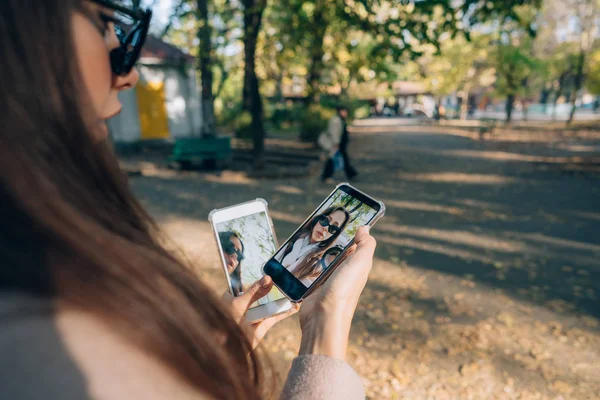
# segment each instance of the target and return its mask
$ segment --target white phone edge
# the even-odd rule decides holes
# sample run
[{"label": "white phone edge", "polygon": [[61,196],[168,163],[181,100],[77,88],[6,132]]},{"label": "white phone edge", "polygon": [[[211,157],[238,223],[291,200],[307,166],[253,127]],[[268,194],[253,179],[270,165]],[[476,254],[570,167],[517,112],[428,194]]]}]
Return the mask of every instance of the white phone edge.
[{"label": "white phone edge", "polygon": [[[367,197],[371,198],[380,205],[380,210],[366,226],[372,227],[385,215],[386,209],[385,204],[369,195],[347,182],[342,182],[337,185],[313,211],[298,227],[283,244],[276,250],[275,254],[277,254],[289,239],[295,235],[310,219],[316,211],[320,209],[335,192],[342,186],[347,186]],[[281,292],[290,302],[299,304],[311,293],[318,287],[320,282],[327,279],[330,274],[337,268],[340,263],[339,261],[327,269],[327,273],[325,273],[315,280],[311,286],[302,297],[298,300],[291,299],[283,290],[276,285]],[[347,250],[354,242],[354,237],[346,247]]]},{"label": "white phone edge", "polygon": [[[213,237],[221,265],[222,270],[226,280],[229,292],[233,294],[230,278],[225,267],[225,261],[219,241],[214,219],[215,214],[222,212],[226,212],[234,208],[258,202],[264,204],[264,210],[268,220],[271,233],[275,241],[277,247],[279,244],[271,217],[269,216],[268,203],[264,198],[256,198],[256,199],[226,207],[212,210],[208,216],[208,220],[211,226],[213,233]],[[271,316],[283,313],[292,308],[292,303],[286,298],[277,300],[249,309],[246,315],[247,322],[258,322]]]}]

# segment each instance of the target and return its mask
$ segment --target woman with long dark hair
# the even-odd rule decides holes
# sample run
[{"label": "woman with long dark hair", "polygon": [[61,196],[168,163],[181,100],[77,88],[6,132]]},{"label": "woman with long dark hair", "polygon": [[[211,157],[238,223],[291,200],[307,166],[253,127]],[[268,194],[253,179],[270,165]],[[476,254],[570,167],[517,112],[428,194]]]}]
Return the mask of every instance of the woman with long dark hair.
[{"label": "woman with long dark hair", "polygon": [[282,254],[278,256],[278,261],[297,277],[305,275],[308,271],[310,262],[321,258],[326,249],[330,247],[344,230],[350,218],[348,211],[343,207],[330,207],[312,218],[304,227],[291,238],[289,243]]},{"label": "woman with long dark hair", "polygon": [[[150,19],[150,12],[103,0],[1,0],[0,7],[0,218],[2,225],[0,232],[0,368],[2,372],[1,399],[154,399],[163,398],[260,399],[268,396],[274,380],[261,369],[262,356],[254,348],[265,332],[285,314],[249,326],[243,323],[248,306],[271,291],[272,281],[266,276],[241,296],[219,299],[191,268],[168,251],[155,223],[134,197],[112,151],[105,143],[107,133],[106,120],[121,111],[118,93],[135,86],[138,76],[133,66],[139,56]],[[372,263],[375,242],[365,229],[358,236],[355,257],[339,267],[321,288],[304,301],[300,317],[302,336],[300,355],[293,362],[282,397],[293,398],[355,398],[364,395],[360,379],[344,361],[352,317]],[[117,28],[114,13],[126,13],[136,22]]]},{"label": "woman with long dark hair", "polygon": [[243,287],[241,277],[242,262],[244,258],[244,244],[240,237],[240,235],[232,231],[225,231],[223,232],[219,232],[219,239],[225,259],[227,271],[231,284],[234,296],[239,296],[243,291]]}]

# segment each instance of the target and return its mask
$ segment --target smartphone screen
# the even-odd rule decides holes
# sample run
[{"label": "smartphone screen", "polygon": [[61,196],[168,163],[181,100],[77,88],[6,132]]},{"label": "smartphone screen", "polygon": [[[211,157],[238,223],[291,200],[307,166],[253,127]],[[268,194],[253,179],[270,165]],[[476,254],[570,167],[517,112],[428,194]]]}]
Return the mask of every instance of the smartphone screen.
[{"label": "smartphone screen", "polygon": [[319,277],[325,273],[341,254],[352,242],[359,228],[370,223],[379,212],[381,205],[376,201],[348,185],[342,185],[335,190],[325,201],[277,252],[265,266],[265,272],[273,277],[276,284],[293,299],[297,300],[300,292],[308,290]]},{"label": "smartphone screen", "polygon": [[[264,275],[262,268],[276,250],[277,246],[266,212],[262,211],[242,216],[215,224],[219,243],[224,259],[225,265],[231,284],[233,295],[238,296],[244,293],[250,286]],[[284,298],[283,294],[274,286],[269,294],[253,304],[251,308]]]}]

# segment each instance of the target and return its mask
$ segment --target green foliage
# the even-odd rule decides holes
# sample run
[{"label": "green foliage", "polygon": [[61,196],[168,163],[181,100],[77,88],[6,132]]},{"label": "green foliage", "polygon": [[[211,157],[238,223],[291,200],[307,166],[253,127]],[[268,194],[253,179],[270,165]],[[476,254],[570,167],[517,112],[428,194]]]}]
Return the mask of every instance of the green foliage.
[{"label": "green foliage", "polygon": [[[497,31],[511,25],[530,37],[535,36],[535,20],[531,18],[540,4],[541,0],[466,0],[459,2],[452,0],[434,0],[410,2],[379,0],[330,1],[325,0],[291,0],[283,2],[269,2],[265,10],[256,49],[256,70],[263,98],[275,99],[272,104],[264,103],[265,117],[275,129],[289,129],[298,125],[302,140],[313,141],[324,128],[333,108],[326,99],[328,93],[334,93],[346,103],[351,113],[359,119],[369,115],[369,103],[357,101],[391,95],[390,83],[402,79],[413,81],[423,79],[431,93],[442,95],[468,90],[470,86],[492,84],[493,59],[488,53],[492,46],[481,38],[489,36],[471,33],[475,28],[490,23],[476,32]],[[215,112],[219,124],[231,126],[244,137],[247,133],[247,119],[241,114],[244,55],[244,12],[246,3],[238,0],[212,0],[207,2],[212,34],[211,64],[214,76]],[[164,31],[167,40],[198,57],[198,26],[197,0],[174,0],[173,15]],[[301,113],[297,106],[281,105],[285,96],[309,96],[310,107]],[[499,72],[498,93],[506,91],[507,79]],[[495,60],[515,58],[502,48]]]},{"label": "green foliage", "polygon": [[596,95],[600,95],[600,50],[596,50],[595,52],[590,55],[589,60],[587,78],[586,83],[586,87],[588,91],[592,94]]},{"label": "green foliage", "polygon": [[492,83],[493,68],[489,60],[489,53],[490,39],[489,35],[473,35],[470,41],[460,36],[453,40],[447,40],[441,43],[439,55],[424,56],[419,62],[421,70],[424,74],[424,81],[427,89],[435,95],[442,96],[449,95],[455,92],[464,90],[470,87],[488,85]]},{"label": "green foliage", "polygon": [[329,120],[335,113],[335,109],[327,108],[320,105],[310,105],[308,108],[304,109],[301,118],[299,125],[300,125],[300,140],[307,142],[316,142],[317,139],[321,132],[325,131]]},{"label": "green foliage", "polygon": [[525,95],[526,88],[523,83],[536,69],[538,65],[535,59],[526,46],[507,45],[501,44],[496,48],[496,63],[497,79],[495,89],[496,93],[506,96],[511,95]]},{"label": "green foliage", "polygon": [[252,131],[251,127],[252,121],[252,116],[248,111],[244,111],[240,110],[237,116],[232,121],[231,125],[236,135],[236,137],[244,139],[248,139],[252,138]]},{"label": "green foliage", "polygon": [[303,106],[292,104],[289,105],[285,103],[278,102],[274,104],[272,103],[267,103],[267,119],[276,129],[288,129],[292,125],[297,124],[302,118],[304,114]]},{"label": "green foliage", "polygon": [[370,114],[370,110],[371,106],[368,102],[357,100],[358,101],[347,102],[344,104],[348,104],[349,118],[354,119],[362,119],[367,118]]}]

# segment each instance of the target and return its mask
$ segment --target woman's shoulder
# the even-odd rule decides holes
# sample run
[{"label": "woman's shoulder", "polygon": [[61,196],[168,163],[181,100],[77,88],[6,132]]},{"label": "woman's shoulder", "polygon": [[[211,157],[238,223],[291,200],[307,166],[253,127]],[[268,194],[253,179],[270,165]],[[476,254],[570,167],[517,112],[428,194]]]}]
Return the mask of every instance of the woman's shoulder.
[{"label": "woman's shoulder", "polygon": [[100,318],[90,313],[71,309],[62,309],[57,316],[57,325],[66,345],[76,362],[85,373],[94,398],[105,399],[121,399],[142,398],[146,399],[179,398],[203,398],[202,394],[190,385],[158,359],[151,356],[132,343],[134,332],[130,332],[128,338]]},{"label": "woman's shoulder", "polygon": [[4,383],[0,386],[0,398],[43,398],[51,400],[58,399],[84,399],[89,398],[85,377],[69,354],[55,323],[52,298],[33,295],[15,291],[2,291],[0,295],[0,363]]},{"label": "woman's shoulder", "polygon": [[0,368],[3,372],[3,382],[8,383],[0,386],[0,398],[84,399],[88,398],[107,399],[128,399],[135,398],[154,399],[175,397],[182,398],[203,398],[201,394],[158,360],[150,356],[135,346],[108,323],[91,313],[58,305],[51,299],[16,293],[1,293],[0,298],[0,350],[3,355],[0,359]]}]

